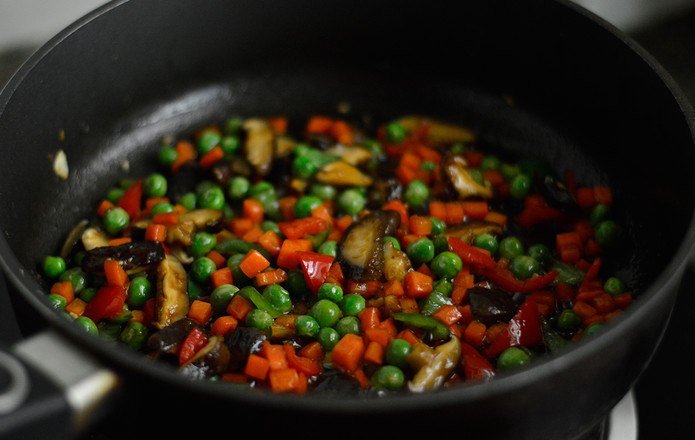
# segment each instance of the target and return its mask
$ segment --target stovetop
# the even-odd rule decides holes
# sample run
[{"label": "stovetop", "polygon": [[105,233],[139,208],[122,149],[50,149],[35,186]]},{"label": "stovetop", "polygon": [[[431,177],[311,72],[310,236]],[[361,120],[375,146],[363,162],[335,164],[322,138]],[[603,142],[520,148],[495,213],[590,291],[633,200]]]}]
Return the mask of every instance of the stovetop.
[{"label": "stovetop", "polygon": [[[690,432],[690,421],[695,419],[695,407],[692,403],[692,397],[695,393],[695,381],[689,380],[687,362],[683,357],[692,343],[687,333],[690,329],[692,316],[691,310],[695,310],[695,261],[686,271],[682,285],[669,327],[652,361],[632,390],[604,422],[588,435],[586,440],[646,440],[662,438],[683,438],[684,432]],[[688,12],[630,35],[660,62],[679,85],[690,102],[695,103],[695,58],[692,54],[695,49],[695,8]],[[12,342],[22,337],[12,313],[12,306],[9,301],[4,280],[0,274],[0,342]],[[84,440],[108,440],[129,434],[121,420],[128,415],[120,412],[109,416],[84,435]],[[18,47],[0,52],[0,89],[12,74],[33,51],[34,47]]]}]

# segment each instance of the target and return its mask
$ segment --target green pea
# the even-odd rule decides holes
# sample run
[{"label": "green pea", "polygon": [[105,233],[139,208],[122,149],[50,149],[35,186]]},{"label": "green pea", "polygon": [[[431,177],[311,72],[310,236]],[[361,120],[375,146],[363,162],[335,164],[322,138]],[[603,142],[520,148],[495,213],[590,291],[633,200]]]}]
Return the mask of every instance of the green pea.
[{"label": "green pea", "polygon": [[199,154],[204,155],[218,145],[221,141],[221,137],[220,133],[215,130],[209,129],[202,132],[199,137],[196,146]]},{"label": "green pea", "polygon": [[536,259],[527,255],[517,255],[511,259],[509,268],[516,278],[522,280],[526,280],[540,271],[540,265]]},{"label": "green pea", "polygon": [[434,217],[429,217],[431,221],[432,225],[432,229],[431,236],[438,236],[442,234],[446,231],[446,223],[443,221]]},{"label": "green pea", "polygon": [[398,144],[404,141],[408,135],[408,134],[404,127],[400,124],[396,122],[392,122],[387,125],[385,129],[386,140],[392,144]]},{"label": "green pea", "polygon": [[514,164],[502,163],[499,169],[503,177],[506,182],[511,182],[515,176],[519,174],[520,170],[518,165]]},{"label": "green pea", "polygon": [[445,251],[449,250],[449,246],[447,237],[442,235],[433,238],[434,251],[435,255]]},{"label": "green pea", "polygon": [[359,189],[351,188],[343,191],[337,196],[336,205],[339,212],[347,215],[354,216],[360,213],[366,205],[366,198]]},{"label": "green pea", "polygon": [[493,155],[485,156],[479,165],[479,169],[484,172],[485,171],[490,171],[499,170],[501,165],[501,161],[498,157]]},{"label": "green pea", "polygon": [[429,263],[434,257],[435,252],[434,243],[429,238],[420,238],[409,244],[406,250],[406,254],[410,259],[414,266],[418,267],[423,264]]},{"label": "green pea", "polygon": [[134,350],[139,350],[143,345],[147,337],[148,332],[146,326],[137,321],[131,321],[126,324],[125,327],[121,333],[119,339],[130,348]]},{"label": "green pea", "polygon": [[81,316],[76,318],[74,322],[80,327],[88,333],[93,335],[98,336],[99,332],[97,327],[95,323],[89,318],[85,316]]},{"label": "green pea", "polygon": [[230,181],[228,185],[228,193],[229,197],[233,199],[238,200],[245,198],[248,194],[250,190],[251,184],[249,180],[245,177],[241,176],[234,176]]},{"label": "green pea", "polygon": [[164,197],[167,192],[167,180],[165,176],[159,173],[155,173],[150,175],[144,180],[143,185],[143,190],[144,194],[148,197]]},{"label": "green pea", "polygon": [[199,257],[192,262],[190,271],[193,279],[198,282],[203,283],[208,281],[212,273],[217,269],[214,261],[207,257]]},{"label": "green pea", "polygon": [[357,316],[345,316],[339,320],[334,327],[337,331],[341,338],[342,337],[347,334],[354,334],[359,335],[361,331],[361,322]]},{"label": "green pea", "polygon": [[453,278],[460,272],[463,266],[463,263],[461,259],[456,253],[450,251],[446,251],[438,254],[430,263],[430,268],[437,277],[442,278]]},{"label": "green pea", "polygon": [[591,324],[584,329],[583,335],[591,335],[595,334],[604,328],[605,324],[604,322],[596,322]]},{"label": "green pea", "polygon": [[299,298],[306,298],[310,292],[308,288],[302,271],[300,270],[291,270],[287,272],[288,278],[283,284],[286,289],[290,292],[292,296]]},{"label": "green pea", "polygon": [[372,385],[376,388],[393,391],[401,389],[405,383],[405,376],[402,370],[396,366],[392,365],[385,365],[378,368],[373,375],[371,379]]},{"label": "green pea", "polygon": [[103,218],[103,222],[105,230],[110,234],[115,235],[119,233],[126,228],[130,221],[130,218],[128,214],[123,208],[117,206],[108,209],[104,214]]},{"label": "green pea", "polygon": [[476,247],[487,250],[492,254],[496,254],[499,248],[499,244],[497,238],[493,234],[487,233],[481,233],[473,238],[472,244]]},{"label": "green pea", "polygon": [[316,335],[316,339],[324,350],[326,352],[330,352],[335,346],[339,341],[341,337],[337,330],[331,327],[326,327],[320,329]]},{"label": "green pea", "polygon": [[337,255],[337,242],[333,240],[328,240],[326,241],[320,245],[317,252],[320,254],[325,255],[336,257]]},{"label": "green pea", "polygon": [[591,223],[595,225],[600,223],[605,220],[607,220],[609,216],[611,211],[610,207],[604,204],[596,204],[591,210],[589,215],[589,219]]},{"label": "green pea", "polygon": [[45,275],[51,278],[56,278],[65,272],[67,266],[65,261],[62,257],[58,256],[46,256],[43,261],[43,270]]},{"label": "green pea", "polygon": [[66,270],[58,277],[58,281],[64,282],[65,281],[70,281],[72,284],[74,293],[78,294],[87,286],[88,280],[87,274],[83,271],[81,267],[77,266]]},{"label": "green pea", "polygon": [[219,186],[213,185],[201,192],[198,196],[197,200],[197,204],[199,208],[208,209],[223,209],[225,202],[225,195],[222,189]]},{"label": "green pea", "polygon": [[56,294],[48,294],[47,296],[49,304],[49,306],[56,310],[64,310],[67,305],[67,301],[66,298],[60,295]]},{"label": "green pea", "polygon": [[616,277],[609,277],[604,284],[604,290],[608,293],[614,296],[623,293],[627,291],[627,287],[625,283],[620,279]]},{"label": "green pea", "polygon": [[243,125],[244,121],[242,118],[234,116],[236,117],[231,117],[225,122],[224,127],[224,133],[230,135],[238,133],[241,129]]},{"label": "green pea", "polygon": [[391,243],[395,249],[400,250],[401,248],[400,243],[397,238],[391,236],[387,236],[383,238],[384,244],[389,243]]},{"label": "green pea", "polygon": [[331,200],[335,198],[337,194],[337,190],[335,186],[326,184],[315,183],[310,186],[309,191],[309,195],[315,196],[324,201]]},{"label": "green pea", "polygon": [[484,179],[482,171],[476,168],[472,168],[467,170],[469,175],[473,180],[479,184],[483,185],[485,179]]},{"label": "green pea", "polygon": [[607,248],[612,246],[616,244],[619,240],[622,232],[621,228],[619,224],[612,220],[604,220],[597,225],[595,231],[595,238],[598,244],[602,246]]},{"label": "green pea", "polygon": [[90,288],[85,288],[80,291],[78,295],[79,298],[86,302],[88,302],[92,300],[96,294],[97,293],[97,289],[93,287],[88,287]]},{"label": "green pea", "polygon": [[408,363],[405,358],[412,352],[412,345],[408,341],[398,338],[392,340],[388,345],[385,351],[385,360],[387,364],[394,365],[403,368],[408,368]]},{"label": "green pea", "polygon": [[521,241],[517,237],[509,236],[502,239],[499,244],[499,252],[500,256],[510,260],[514,257],[520,255],[524,254],[524,247]]},{"label": "green pea", "polygon": [[153,295],[153,288],[151,283],[144,275],[132,278],[128,287],[127,300],[127,305],[133,309],[141,309],[145,304]]},{"label": "green pea", "polygon": [[309,313],[318,323],[320,327],[333,327],[342,316],[340,307],[333,301],[326,299],[320,299],[310,308]]},{"label": "green pea", "polygon": [[530,190],[531,186],[531,179],[528,175],[524,174],[518,174],[511,180],[509,188],[509,193],[513,198],[520,199],[526,196]]},{"label": "green pea", "polygon": [[247,326],[255,328],[259,330],[263,330],[271,326],[273,322],[273,318],[269,312],[256,308],[250,311],[247,315],[245,321]]},{"label": "green pea", "polygon": [[497,368],[500,370],[519,367],[527,364],[531,361],[530,357],[528,353],[522,349],[518,347],[510,347],[501,353],[497,361]]},{"label": "green pea", "polygon": [[366,306],[366,302],[365,298],[358,294],[352,293],[344,295],[342,299],[339,304],[340,308],[345,315],[352,316],[356,316],[364,310]]},{"label": "green pea", "polygon": [[582,322],[581,318],[574,310],[570,309],[564,309],[560,314],[557,319],[557,328],[564,332],[573,332],[578,329]]},{"label": "green pea", "polygon": [[265,232],[270,230],[271,231],[275,232],[278,236],[283,237],[284,237],[279,228],[279,226],[277,222],[269,220],[265,220],[260,225],[261,229]]},{"label": "green pea", "polygon": [[424,204],[428,199],[430,195],[429,187],[425,183],[418,179],[414,179],[407,185],[403,193],[404,201],[411,206],[420,206]]},{"label": "green pea", "polygon": [[292,163],[292,174],[296,177],[300,179],[310,179],[318,170],[318,166],[310,156],[296,156]]},{"label": "green pea", "polygon": [[181,205],[188,211],[195,210],[197,206],[197,195],[193,192],[188,192],[181,196],[178,202]]},{"label": "green pea", "polygon": [[107,194],[106,195],[106,199],[115,204],[117,204],[125,192],[125,190],[121,188],[114,188],[110,190],[109,190]]},{"label": "green pea", "polygon": [[227,260],[227,265],[232,271],[232,279],[234,280],[234,284],[240,287],[246,286],[251,282],[250,278],[246,276],[239,266],[240,262],[242,261],[245,256],[245,253],[237,253],[230,256]]},{"label": "green pea", "polygon": [[153,206],[152,207],[150,211],[150,216],[153,217],[157,214],[160,213],[165,213],[172,212],[176,211],[174,205],[168,202],[163,201],[157,203]]},{"label": "green pea", "polygon": [[197,299],[200,299],[206,295],[206,289],[203,289],[197,282],[190,278],[188,280],[187,292],[190,301],[193,301]]},{"label": "green pea", "polygon": [[432,161],[426,160],[422,162],[420,166],[420,170],[431,173],[435,171],[437,167],[437,164]]},{"label": "green pea", "polygon": [[161,165],[165,167],[170,167],[178,159],[179,155],[177,151],[173,146],[169,145],[165,145],[160,148],[158,155],[158,160]]},{"label": "green pea", "polygon": [[313,337],[317,335],[320,331],[320,327],[316,319],[311,316],[307,315],[300,315],[295,318],[294,323],[295,332],[300,336],[304,336]]},{"label": "green pea", "polygon": [[239,151],[241,144],[239,137],[232,135],[223,136],[220,142],[220,145],[223,151],[226,156],[233,156]]},{"label": "green pea", "polygon": [[323,283],[319,288],[317,294],[318,299],[326,299],[334,302],[338,304],[343,297],[343,290],[341,286],[333,283]]},{"label": "green pea", "polygon": [[198,257],[205,256],[213,250],[217,244],[217,240],[214,234],[209,233],[204,231],[199,231],[194,233],[191,239],[191,244],[189,248],[190,252],[194,257]]},{"label": "green pea", "polygon": [[315,207],[321,206],[322,202],[318,197],[306,195],[298,198],[293,206],[293,212],[296,219],[305,218],[311,216],[311,212]]},{"label": "green pea", "polygon": [[546,263],[551,261],[552,255],[550,249],[544,244],[539,243],[532,245],[528,248],[528,255],[535,259],[540,263]]},{"label": "green pea", "polygon": [[210,294],[210,302],[213,314],[218,315],[224,313],[228,305],[239,290],[239,288],[234,285],[228,284],[217,286]]},{"label": "green pea", "polygon": [[265,287],[262,294],[268,301],[272,307],[281,313],[289,313],[292,309],[293,305],[289,291],[278,284],[272,284]]}]

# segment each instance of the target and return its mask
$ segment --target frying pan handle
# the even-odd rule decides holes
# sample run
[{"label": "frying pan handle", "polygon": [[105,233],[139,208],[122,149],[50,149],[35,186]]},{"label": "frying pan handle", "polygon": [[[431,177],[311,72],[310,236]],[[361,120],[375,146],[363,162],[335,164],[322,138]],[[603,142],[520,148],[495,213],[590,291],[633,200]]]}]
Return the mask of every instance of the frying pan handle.
[{"label": "frying pan handle", "polygon": [[53,330],[47,330],[9,347],[0,347],[0,439],[49,439],[56,440],[73,438],[89,424],[117,392],[120,387],[116,374],[100,366],[88,353],[84,352]]}]

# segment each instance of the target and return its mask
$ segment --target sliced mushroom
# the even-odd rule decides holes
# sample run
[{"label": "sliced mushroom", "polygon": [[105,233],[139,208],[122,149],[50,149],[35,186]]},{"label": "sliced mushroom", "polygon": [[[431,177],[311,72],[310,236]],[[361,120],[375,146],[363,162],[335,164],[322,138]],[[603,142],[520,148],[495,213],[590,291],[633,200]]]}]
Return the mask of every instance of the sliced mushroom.
[{"label": "sliced mushroom", "polygon": [[494,192],[491,184],[487,180],[483,186],[471,176],[467,170],[467,163],[462,157],[448,154],[443,161],[441,169],[444,176],[452,185],[461,199],[465,199],[473,197],[480,197],[488,199],[493,197]]},{"label": "sliced mushroom", "polygon": [[101,247],[109,246],[109,242],[110,240],[106,232],[97,227],[87,227],[83,232],[81,238],[82,244],[86,251],[89,251],[96,248]]},{"label": "sliced mushroom", "polygon": [[293,152],[296,145],[296,141],[288,136],[277,136],[275,139],[275,158],[281,158],[289,155]]},{"label": "sliced mushroom", "polygon": [[185,318],[189,310],[188,281],[186,272],[184,267],[178,259],[171,255],[167,255],[165,259],[161,261],[157,267],[157,287],[155,307],[156,315],[155,327],[160,329],[164,328],[181,319]]},{"label": "sliced mushroom", "polygon": [[164,259],[165,255],[164,249],[160,242],[152,241],[133,241],[116,246],[106,246],[94,248],[86,252],[82,262],[82,268],[85,272],[92,273],[103,273],[104,263],[107,260],[117,260],[126,272],[141,271],[151,266],[158,263]]},{"label": "sliced mushroom", "polygon": [[368,186],[372,184],[372,178],[368,176],[354,166],[342,160],[338,160],[328,164],[323,167],[316,173],[315,177],[320,183],[341,186]]},{"label": "sliced mushroom", "polygon": [[222,337],[218,336],[212,336],[206,345],[202,348],[185,364],[181,366],[180,371],[184,376],[194,379],[201,380],[225,372],[230,360],[230,352]]},{"label": "sliced mushroom", "polygon": [[69,256],[72,252],[75,247],[82,239],[82,237],[90,222],[86,219],[79,222],[71,231],[68,235],[61,248],[60,256],[64,259],[67,260]]},{"label": "sliced mushroom", "polygon": [[162,329],[151,334],[147,341],[147,347],[151,350],[159,354],[176,354],[180,345],[193,328],[197,327],[196,323],[189,319],[182,319]]},{"label": "sliced mushroom", "polygon": [[356,166],[366,162],[372,158],[371,152],[367,149],[363,147],[355,145],[351,145],[349,146],[341,144],[337,144],[327,150],[325,152],[338,157],[349,164]]},{"label": "sliced mushroom", "polygon": [[392,242],[389,241],[384,244],[383,258],[384,262],[383,272],[384,276],[387,281],[398,280],[400,281],[404,279],[408,271],[412,270],[412,265],[406,253],[400,249],[396,249]]},{"label": "sliced mushroom", "polygon": [[275,136],[271,125],[266,120],[258,118],[252,118],[245,121],[242,127],[246,132],[247,135],[244,144],[244,152],[247,159],[258,175],[264,176],[268,174],[270,170],[274,154],[275,142]]},{"label": "sliced mushroom", "polygon": [[476,236],[484,233],[488,233],[497,236],[503,234],[503,229],[500,224],[483,220],[475,220],[467,223],[463,223],[456,225],[452,225],[447,228],[444,234],[447,237],[456,237],[460,239],[469,245]]},{"label": "sliced mushroom", "polygon": [[498,323],[507,322],[514,316],[517,310],[517,305],[512,298],[510,294],[498,287],[491,287],[489,288],[477,286],[468,289],[468,295],[471,311],[475,319],[483,323],[488,326]]},{"label": "sliced mushroom", "polygon": [[440,345],[433,349],[426,344],[421,342],[415,344],[412,351],[405,359],[411,367],[417,370],[412,380],[408,381],[408,389],[412,392],[420,393],[433,390],[438,388],[449,378],[461,359],[461,344],[459,340],[456,336],[452,335],[449,341]]},{"label": "sliced mushroom", "polygon": [[384,260],[384,245],[383,240],[385,236],[394,234],[400,223],[400,215],[394,211],[375,211],[350,225],[343,235],[337,250],[337,258],[347,277],[359,282],[379,280],[383,276]]},{"label": "sliced mushroom", "polygon": [[454,143],[459,142],[467,143],[474,142],[476,138],[473,132],[467,128],[452,124],[445,123],[421,116],[407,116],[396,121],[409,133],[415,132],[427,125],[426,139],[427,144],[435,147],[448,146]]}]

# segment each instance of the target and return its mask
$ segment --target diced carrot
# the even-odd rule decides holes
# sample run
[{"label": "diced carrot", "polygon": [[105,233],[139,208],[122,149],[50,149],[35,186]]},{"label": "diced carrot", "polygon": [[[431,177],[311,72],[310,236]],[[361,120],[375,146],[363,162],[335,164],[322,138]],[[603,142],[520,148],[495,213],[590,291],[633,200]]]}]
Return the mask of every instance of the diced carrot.
[{"label": "diced carrot", "polygon": [[180,214],[174,210],[169,212],[164,212],[156,213],[152,218],[153,223],[164,225],[174,225],[178,223]]},{"label": "diced carrot", "polygon": [[256,243],[264,233],[264,232],[259,225],[254,225],[253,227],[244,234],[241,237],[242,240],[252,243]]},{"label": "diced carrot", "polygon": [[484,220],[491,222],[496,223],[499,225],[504,227],[507,223],[508,218],[506,215],[499,212],[494,211],[490,211],[485,215]]},{"label": "diced carrot", "polygon": [[441,221],[446,221],[446,212],[445,203],[440,201],[431,201],[429,204],[429,215]]},{"label": "diced carrot", "polygon": [[463,201],[461,203],[465,216],[470,219],[475,220],[480,220],[485,218],[489,212],[489,204],[485,201]]},{"label": "diced carrot", "polygon": [[213,287],[217,287],[228,284],[233,284],[233,273],[230,267],[222,267],[218,269],[211,274],[210,277]]},{"label": "diced carrot", "polygon": [[448,304],[444,304],[437,309],[431,316],[443,322],[448,326],[452,325],[460,319],[462,315],[458,308],[454,305]]},{"label": "diced carrot", "polygon": [[480,348],[483,344],[485,340],[485,336],[487,331],[487,326],[478,320],[474,320],[469,323],[464,330],[463,337],[465,341],[477,348]]},{"label": "diced carrot", "polygon": [[265,358],[253,353],[248,356],[244,370],[244,373],[248,376],[256,379],[263,380],[267,378],[269,370],[269,361]]},{"label": "diced carrot", "polygon": [[273,344],[266,340],[263,344],[261,351],[259,353],[267,359],[269,360],[269,364],[270,370],[277,370],[281,369],[288,368],[287,358],[285,350],[281,344]]},{"label": "diced carrot", "polygon": [[242,203],[242,213],[243,217],[251,219],[255,223],[261,223],[264,218],[264,209],[262,204],[258,200],[251,198],[245,198]]},{"label": "diced carrot", "polygon": [[325,352],[321,345],[318,341],[314,341],[309,343],[301,349],[299,350],[298,355],[313,360],[318,361],[322,361],[325,356]]},{"label": "diced carrot", "polygon": [[290,196],[286,196],[279,199],[278,202],[279,209],[282,215],[283,221],[289,221],[294,219],[294,212],[293,208],[296,201],[298,197]]},{"label": "diced carrot", "polygon": [[360,367],[366,347],[365,346],[364,340],[361,336],[349,333],[342,337],[334,347],[331,353],[331,361],[335,367],[349,373],[356,371]]},{"label": "diced carrot", "polygon": [[226,258],[216,250],[213,250],[206,254],[206,257],[212,260],[215,264],[216,268],[222,268],[226,263]]},{"label": "diced carrot", "polygon": [[377,342],[385,348],[390,343],[391,337],[388,330],[384,328],[378,327],[372,327],[364,330],[363,332],[365,339],[365,343]]},{"label": "diced carrot", "polygon": [[[86,307],[86,302],[80,298],[76,297],[66,305],[65,311],[78,317],[83,315]],[[72,285],[70,287],[72,290]],[[71,284],[70,282],[67,283]]]},{"label": "diced carrot", "polygon": [[461,305],[457,306],[461,315],[461,317],[460,322],[467,325],[468,324],[474,320],[474,316],[472,312],[470,304],[463,304],[465,305]]},{"label": "diced carrot", "polygon": [[383,289],[384,295],[390,295],[401,296],[405,295],[405,290],[402,284],[398,279],[393,279],[395,280],[388,281],[383,285]]},{"label": "diced carrot", "polygon": [[488,327],[486,332],[485,339],[486,343],[491,343],[495,341],[501,334],[507,331],[508,324],[504,323],[497,323]]},{"label": "diced carrot", "polygon": [[597,310],[594,307],[587,303],[582,301],[576,301],[574,307],[572,308],[582,319],[586,319],[591,317],[597,314]]},{"label": "diced carrot", "polygon": [[242,271],[247,277],[252,278],[256,276],[260,272],[270,266],[270,262],[258,251],[252,248],[246,255],[239,264],[239,267]]},{"label": "diced carrot", "polygon": [[339,262],[334,262],[331,266],[327,274],[326,278],[325,283],[331,283],[336,284],[342,287],[345,280],[345,277],[341,266]]},{"label": "diced carrot", "polygon": [[429,276],[434,279],[434,275],[432,271],[429,266],[425,263],[424,263],[420,265],[420,267],[416,270],[421,273]]},{"label": "diced carrot", "polygon": [[593,188],[589,187],[580,187],[576,189],[575,195],[577,204],[581,208],[589,208],[595,205],[596,202]]},{"label": "diced carrot", "polygon": [[265,231],[258,239],[257,243],[266,250],[274,257],[279,254],[282,243],[282,239],[272,230]]},{"label": "diced carrot", "polygon": [[226,310],[227,313],[235,318],[240,321],[244,321],[249,312],[254,309],[254,305],[248,300],[244,298],[240,295],[235,295],[229,303]]},{"label": "diced carrot", "polygon": [[139,310],[135,309],[137,310],[131,310],[131,318],[127,321],[130,322],[134,322],[145,323],[145,313],[143,310]]},{"label": "diced carrot", "polygon": [[385,348],[377,342],[373,341],[367,344],[364,355],[364,362],[379,365],[383,364]]},{"label": "diced carrot", "polygon": [[311,240],[307,239],[285,239],[282,244],[276,262],[277,266],[287,270],[295,270],[300,262],[295,252],[302,251],[312,252],[313,248]]},{"label": "diced carrot", "polygon": [[232,316],[228,315],[224,315],[217,318],[213,323],[211,327],[211,331],[213,335],[223,336],[227,336],[233,332],[237,328],[238,324],[238,320]]},{"label": "diced carrot", "polygon": [[252,219],[247,218],[243,217],[237,217],[230,220],[231,225],[231,229],[234,234],[239,237],[243,236],[246,233],[252,229],[255,225]]},{"label": "diced carrot", "polygon": [[248,380],[248,375],[247,375],[243,373],[224,373],[220,376],[222,381],[226,382],[239,383],[246,383]]},{"label": "diced carrot", "polygon": [[402,339],[408,342],[413,346],[419,342],[420,342],[420,340],[411,329],[405,329],[401,331],[400,331],[395,338],[396,339]]},{"label": "diced carrot", "polygon": [[202,156],[199,160],[199,164],[202,169],[206,170],[210,168],[213,164],[220,160],[224,158],[224,152],[219,145],[213,148]]},{"label": "diced carrot", "polygon": [[332,137],[338,142],[344,145],[353,145],[353,133],[351,128],[347,122],[340,120],[336,120],[330,128],[329,132]]},{"label": "diced carrot", "polygon": [[567,263],[576,263],[581,257],[581,250],[579,246],[570,244],[571,245],[566,245],[559,249],[558,250],[560,257],[561,261]]},{"label": "diced carrot", "polygon": [[208,302],[200,300],[195,300],[191,302],[189,307],[188,318],[204,326],[210,319],[212,315],[212,311],[211,304]]},{"label": "diced carrot", "polygon": [[613,298],[615,306],[618,309],[623,309],[630,305],[633,299],[632,294],[628,292],[624,292],[616,295]]},{"label": "diced carrot", "polygon": [[409,228],[411,233],[422,236],[426,236],[432,233],[432,220],[428,217],[417,215],[412,215],[409,220]]},{"label": "diced carrot", "polygon": [[107,211],[115,206],[111,201],[105,199],[100,202],[100,203],[97,209],[97,213],[98,215],[103,217],[106,212]]},{"label": "diced carrot", "polygon": [[445,222],[449,225],[457,224],[463,222],[465,215],[464,209],[462,204],[458,202],[445,202],[446,218]]},{"label": "diced carrot", "polygon": [[419,313],[419,306],[416,298],[408,296],[398,297],[398,301],[401,308],[402,312],[409,313]]},{"label": "diced carrot", "polygon": [[395,321],[392,317],[390,317],[381,321],[381,322],[377,328],[385,330],[389,336],[389,338],[394,338],[396,335],[398,331],[396,326]]},{"label": "diced carrot", "polygon": [[381,209],[385,211],[392,210],[398,212],[401,218],[401,224],[409,224],[408,217],[409,219],[407,207],[401,200],[395,199],[384,204]]},{"label": "diced carrot", "polygon": [[612,192],[610,188],[606,186],[602,186],[594,186],[593,189],[595,203],[610,206],[613,204],[613,199]]},{"label": "diced carrot", "polygon": [[128,275],[117,260],[106,260],[104,263],[104,272],[106,279],[107,285],[118,286],[124,286],[129,280]]},{"label": "diced carrot", "polygon": [[282,393],[295,391],[300,385],[300,378],[298,373],[295,369],[287,367],[282,369],[272,370],[268,373],[268,377],[272,391],[278,393]]},{"label": "diced carrot", "polygon": [[288,127],[288,119],[283,116],[273,117],[268,119],[268,122],[272,129],[275,134],[286,134]]},{"label": "diced carrot", "polygon": [[327,117],[318,115],[316,115],[309,118],[306,127],[306,132],[311,133],[328,134],[334,122],[332,118]]},{"label": "diced carrot", "polygon": [[188,141],[182,140],[175,145],[175,149],[177,153],[177,158],[171,166],[171,170],[174,172],[177,172],[183,164],[196,159],[197,153],[195,147],[192,143]]},{"label": "diced carrot", "polygon": [[274,270],[261,272],[256,275],[256,282],[259,287],[268,285],[281,283],[287,280],[288,277],[286,272],[283,269],[279,268]]},{"label": "diced carrot", "polygon": [[406,295],[413,298],[424,298],[431,292],[433,287],[432,284],[433,280],[431,276],[422,273],[417,271],[409,271],[404,278],[404,284]]},{"label": "diced carrot", "polygon": [[128,243],[132,242],[132,238],[130,237],[119,237],[121,238],[117,238],[110,240],[109,241],[109,246],[117,246]]},{"label": "diced carrot", "polygon": [[340,229],[344,231],[345,230],[351,225],[354,220],[352,216],[346,215],[341,217],[336,221],[336,224]]},{"label": "diced carrot", "polygon": [[320,375],[323,370],[322,364],[317,360],[313,360],[302,356],[298,356],[293,345],[289,344],[283,344],[282,346],[284,350],[288,367],[294,369],[298,372],[302,373],[309,377],[314,377]]},{"label": "diced carrot", "polygon": [[615,309],[615,302],[613,298],[609,293],[603,293],[592,298],[591,303],[596,308],[597,312],[601,314],[605,314],[611,312]]},{"label": "diced carrot", "polygon": [[442,160],[442,155],[434,149],[423,144],[418,144],[415,148],[415,153],[424,161],[430,161],[439,164]]},{"label": "diced carrot", "polygon": [[601,288],[595,289],[587,289],[578,291],[575,297],[575,301],[583,301],[587,302],[592,300],[595,296],[596,297],[606,292]]},{"label": "diced carrot", "polygon": [[363,332],[367,329],[374,328],[380,323],[381,319],[381,315],[380,311],[378,307],[366,307],[358,314],[361,324],[361,328]]},{"label": "diced carrot", "polygon": [[416,170],[420,168],[422,161],[414,152],[409,151],[405,151],[400,159],[400,165],[412,170]]},{"label": "diced carrot", "polygon": [[153,223],[148,225],[147,226],[145,232],[145,240],[149,241],[164,242],[166,239],[167,233],[167,229],[166,225]]}]

